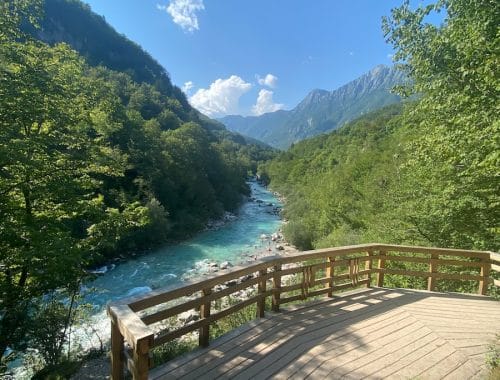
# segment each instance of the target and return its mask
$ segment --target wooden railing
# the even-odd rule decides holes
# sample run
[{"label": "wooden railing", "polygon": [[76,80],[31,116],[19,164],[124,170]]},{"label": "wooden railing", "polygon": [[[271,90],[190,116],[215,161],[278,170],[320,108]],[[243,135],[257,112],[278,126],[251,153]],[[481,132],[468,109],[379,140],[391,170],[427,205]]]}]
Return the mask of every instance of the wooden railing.
[{"label": "wooden railing", "polygon": [[[256,318],[265,316],[266,299],[271,299],[271,310],[277,313],[283,304],[326,294],[331,297],[335,291],[362,286],[370,287],[373,280],[379,288],[384,285],[384,277],[388,275],[400,275],[427,279],[427,290],[435,291],[438,280],[478,281],[477,294],[486,295],[489,283],[500,288],[500,281],[490,276],[491,271],[500,272],[500,255],[492,252],[377,244],[366,244],[303,252],[287,256],[276,256],[265,258],[249,266],[232,268],[229,272],[202,280],[189,282],[178,288],[153,291],[141,296],[125,299],[108,305],[108,313],[111,319],[111,345],[112,379],[122,379],[125,366],[131,372],[134,379],[147,379],[150,365],[150,350],[191,332],[199,331],[199,346],[209,346],[210,324],[229,316],[252,304],[256,304]],[[187,324],[165,330],[162,322],[192,309],[199,311],[199,319]],[[213,310],[214,302],[246,289],[254,292],[246,298],[236,300],[223,310]],[[401,263],[412,263],[416,270],[401,269]],[[462,272],[467,267],[467,273]]]}]

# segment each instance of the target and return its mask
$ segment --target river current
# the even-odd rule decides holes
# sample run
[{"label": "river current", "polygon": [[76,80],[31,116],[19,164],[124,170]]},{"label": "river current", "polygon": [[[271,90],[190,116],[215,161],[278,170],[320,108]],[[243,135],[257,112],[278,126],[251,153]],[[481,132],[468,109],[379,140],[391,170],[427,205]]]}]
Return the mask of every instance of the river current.
[{"label": "river current", "polygon": [[252,191],[251,198],[240,207],[235,216],[218,228],[205,231],[188,240],[178,244],[166,246],[115,265],[111,264],[101,269],[103,273],[84,285],[84,301],[92,305],[92,323],[77,329],[78,339],[84,348],[95,347],[100,343],[97,334],[104,342],[109,336],[109,322],[105,314],[105,306],[107,302],[128,296],[143,293],[153,289],[179,285],[186,280],[202,277],[214,268],[214,263],[220,264],[227,261],[231,265],[244,264],[264,252],[274,249],[268,238],[263,238],[263,234],[268,237],[279,229],[282,222],[275,209],[282,206],[276,197],[264,187],[252,181],[248,183]]}]

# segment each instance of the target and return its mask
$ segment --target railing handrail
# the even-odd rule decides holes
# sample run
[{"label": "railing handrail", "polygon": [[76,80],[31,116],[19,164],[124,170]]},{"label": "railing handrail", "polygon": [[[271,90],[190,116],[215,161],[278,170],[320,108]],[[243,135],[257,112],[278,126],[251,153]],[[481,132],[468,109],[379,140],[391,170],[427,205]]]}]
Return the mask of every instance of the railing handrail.
[{"label": "railing handrail", "polygon": [[[428,290],[434,290],[437,278],[479,281],[478,294],[486,294],[487,285],[491,282],[496,286],[500,286],[500,280],[490,278],[490,270],[500,272],[500,255],[494,252],[444,248],[405,246],[377,243],[372,243],[299,252],[285,256],[272,256],[263,258],[247,266],[233,267],[223,274],[218,273],[201,280],[190,281],[179,287],[169,287],[152,291],[142,295],[122,299],[108,305],[108,313],[112,322],[112,379],[121,379],[123,364],[123,341],[127,341],[131,348],[131,356],[127,361],[127,366],[131,371],[134,378],[141,379],[147,377],[149,364],[148,353],[150,348],[169,341],[197,329],[200,331],[200,346],[208,345],[209,328],[210,324],[223,317],[231,314],[250,304],[257,303],[257,317],[264,316],[265,299],[272,295],[273,311],[279,311],[279,304],[307,298],[313,295],[327,294],[331,296],[333,291],[363,284],[370,287],[372,274],[377,274],[377,286],[383,286],[384,274],[395,274],[428,277]],[[200,308],[200,320],[163,335],[155,337],[153,329],[149,325],[194,308]],[[258,294],[215,314],[210,313],[211,302],[240,290],[258,285]],[[142,317],[135,313],[202,291],[202,296]],[[386,268],[387,261],[399,261],[425,264],[429,264],[429,271],[412,271]],[[480,275],[473,275],[442,273],[438,271],[439,265],[455,265],[480,268]],[[214,287],[257,272],[257,277],[221,291],[211,292]],[[302,272],[302,283],[282,287],[281,280],[282,276]],[[283,265],[303,262],[313,260],[328,260],[324,262],[286,269],[282,269]],[[427,254],[431,257],[419,257],[395,255],[389,252]],[[281,299],[281,294],[300,289],[301,294]],[[439,256],[452,256],[478,260],[474,261],[444,259]],[[333,273],[340,265],[345,266],[349,272],[344,274]],[[325,269],[326,277],[316,280],[316,272],[321,269]],[[273,279],[273,289],[266,291],[266,281]],[[309,291],[318,285],[327,285],[319,290]],[[366,256],[345,258],[345,256],[364,254]],[[338,286],[337,280],[351,281]],[[374,260],[378,261],[378,268],[373,268]],[[364,261],[364,269],[359,268]],[[367,277],[359,281],[359,276]]]}]

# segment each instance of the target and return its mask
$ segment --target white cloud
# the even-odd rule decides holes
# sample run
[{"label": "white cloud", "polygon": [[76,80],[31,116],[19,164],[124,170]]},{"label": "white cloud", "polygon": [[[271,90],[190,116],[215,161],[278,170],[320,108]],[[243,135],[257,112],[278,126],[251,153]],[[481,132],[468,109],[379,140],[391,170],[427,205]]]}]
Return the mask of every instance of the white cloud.
[{"label": "white cloud", "polygon": [[187,83],[186,81],[182,87],[183,92],[187,94],[189,94],[190,90],[194,88],[194,83],[192,81],[188,81]]},{"label": "white cloud", "polygon": [[171,0],[168,6],[157,4],[157,9],[162,11],[166,11],[172,18],[174,23],[179,25],[181,28],[190,32],[194,32],[195,30],[199,30],[199,26],[198,21],[197,12],[205,9],[203,2],[203,0]]},{"label": "white cloud", "polygon": [[261,78],[258,74],[257,77],[258,83],[263,86],[267,86],[271,88],[273,88],[276,86],[278,78],[275,76],[269,73],[263,78]]},{"label": "white cloud", "polygon": [[307,64],[311,63],[316,59],[312,56],[310,55],[306,57],[307,58],[303,60],[302,63],[303,64]]},{"label": "white cloud", "polygon": [[212,117],[216,117],[231,114],[237,114],[239,111],[239,101],[240,97],[251,89],[252,85],[246,82],[238,76],[233,75],[226,79],[218,79],[211,84],[208,89],[199,89],[190,99],[190,103],[201,112]]},{"label": "white cloud", "polygon": [[273,91],[268,90],[264,89],[261,89],[258,96],[256,103],[252,108],[252,112],[256,115],[260,115],[266,113],[273,112],[284,108],[284,104],[273,103]]}]

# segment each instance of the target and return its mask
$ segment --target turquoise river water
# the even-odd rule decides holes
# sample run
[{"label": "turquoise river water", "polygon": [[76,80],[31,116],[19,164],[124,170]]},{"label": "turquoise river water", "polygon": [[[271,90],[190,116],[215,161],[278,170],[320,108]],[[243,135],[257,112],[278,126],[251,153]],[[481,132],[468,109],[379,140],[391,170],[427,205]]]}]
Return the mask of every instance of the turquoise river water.
[{"label": "turquoise river water", "polygon": [[[181,285],[183,281],[195,278],[202,278],[213,268],[209,264],[227,262],[234,266],[254,259],[262,253],[270,254],[275,249],[268,238],[264,239],[262,235],[269,236],[280,228],[282,221],[273,208],[281,206],[277,198],[264,187],[251,180],[249,184],[252,190],[251,199],[240,207],[236,214],[218,228],[205,231],[188,240],[178,244],[166,246],[123,262],[108,265],[99,269],[95,279],[82,286],[84,302],[92,305],[90,321],[73,329],[71,340],[84,350],[99,346],[108,341],[110,334],[110,323],[104,308],[108,302],[132,295],[144,293],[152,289]],[[14,377],[21,379],[30,378],[30,373],[19,360],[13,363]]]},{"label": "turquoise river water", "polygon": [[105,314],[105,306],[107,302],[127,296],[143,293],[155,288],[179,285],[186,279],[200,278],[209,271],[209,264],[214,262],[219,264],[226,261],[233,265],[247,262],[260,253],[273,249],[269,239],[262,239],[262,234],[269,236],[280,228],[282,222],[279,216],[273,211],[273,207],[282,206],[274,195],[258,183],[249,182],[252,192],[252,200],[244,203],[233,218],[220,227],[202,232],[193,238],[178,244],[166,246],[128,261],[102,268],[103,274],[99,274],[96,279],[84,285],[84,300],[94,306],[91,325],[79,327],[76,332],[83,347],[97,346],[96,333],[104,341],[109,337],[109,322]]}]

